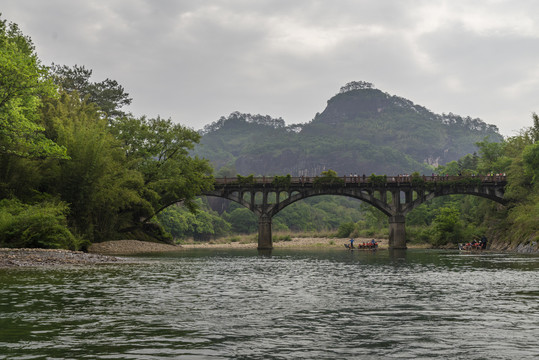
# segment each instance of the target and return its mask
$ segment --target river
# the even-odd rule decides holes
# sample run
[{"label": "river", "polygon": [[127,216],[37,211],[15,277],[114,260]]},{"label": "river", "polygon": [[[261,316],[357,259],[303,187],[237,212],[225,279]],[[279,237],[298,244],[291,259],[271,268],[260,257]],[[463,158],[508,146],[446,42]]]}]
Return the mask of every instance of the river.
[{"label": "river", "polygon": [[464,254],[453,251],[411,250],[400,252],[379,251],[374,253],[321,248],[306,250],[278,249],[269,254],[258,255],[256,250],[194,250],[136,258],[136,263],[87,267],[12,269],[0,269],[0,359],[344,359],[537,359],[539,355],[539,256],[496,253]]}]

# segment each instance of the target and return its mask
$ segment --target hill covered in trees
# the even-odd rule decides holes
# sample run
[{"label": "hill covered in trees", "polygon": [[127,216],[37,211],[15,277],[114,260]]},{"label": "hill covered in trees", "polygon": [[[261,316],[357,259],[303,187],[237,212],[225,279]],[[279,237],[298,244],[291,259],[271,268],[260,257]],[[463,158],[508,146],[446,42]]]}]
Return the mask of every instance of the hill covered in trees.
[{"label": "hill covered in trees", "polygon": [[365,82],[351,82],[342,87],[338,93],[328,101],[324,112],[316,114],[313,120],[305,124],[286,125],[283,119],[275,119],[268,116],[245,114],[235,112],[205,127],[201,141],[195,150],[195,154],[210,160],[219,175],[233,176],[237,173],[242,174],[269,175],[284,174],[314,176],[327,169],[335,170],[340,175],[371,173],[388,174],[410,172],[431,173],[433,167],[458,159],[463,156],[477,151],[476,143],[487,137],[494,143],[503,140],[496,126],[487,124],[478,118],[464,117],[453,114],[437,114],[404,98],[388,94]]}]

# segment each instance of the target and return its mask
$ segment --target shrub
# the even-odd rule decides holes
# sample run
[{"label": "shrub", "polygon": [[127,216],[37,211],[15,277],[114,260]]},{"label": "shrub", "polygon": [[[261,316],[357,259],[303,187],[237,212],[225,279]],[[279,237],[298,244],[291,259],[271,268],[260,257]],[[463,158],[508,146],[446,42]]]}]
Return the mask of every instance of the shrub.
[{"label": "shrub", "polygon": [[69,209],[67,204],[62,202],[44,202],[33,205],[24,204],[15,199],[11,200],[5,200],[0,201],[0,246],[15,248],[21,247],[38,248],[49,248],[77,250],[88,245],[88,243],[71,233],[67,226],[66,214],[68,213]]},{"label": "shrub", "polygon": [[277,236],[273,236],[272,239],[273,242],[288,241],[292,241],[292,239],[290,235],[275,235]]},{"label": "shrub", "polygon": [[243,185],[245,186],[249,185],[253,185],[255,182],[253,173],[247,176],[243,176],[238,174],[237,177],[237,181],[239,185]]},{"label": "shrub", "polygon": [[374,186],[384,186],[387,182],[387,176],[385,175],[378,175],[378,176],[373,173],[369,176],[368,181]]},{"label": "shrub", "polygon": [[346,222],[348,223],[344,223],[340,224],[337,233],[337,237],[341,238],[348,237],[349,237],[351,233],[355,230],[355,224],[352,222]]},{"label": "shrub", "polygon": [[332,170],[328,170],[322,172],[320,177],[316,177],[313,181],[313,187],[318,188],[329,185],[342,185],[344,184],[344,180],[338,176],[336,172]]},{"label": "shrub", "polygon": [[288,174],[285,176],[275,176],[273,179],[272,184],[274,187],[287,189],[290,187],[291,181],[291,176],[292,175]]}]

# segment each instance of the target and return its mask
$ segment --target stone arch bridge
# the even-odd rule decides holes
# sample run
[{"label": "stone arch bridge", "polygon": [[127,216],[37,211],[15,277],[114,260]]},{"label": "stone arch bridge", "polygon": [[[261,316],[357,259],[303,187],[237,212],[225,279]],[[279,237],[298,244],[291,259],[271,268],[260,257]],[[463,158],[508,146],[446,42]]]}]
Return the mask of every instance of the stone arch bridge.
[{"label": "stone arch bridge", "polygon": [[389,249],[406,249],[405,216],[419,205],[436,197],[455,194],[465,194],[483,197],[505,205],[504,190],[506,183],[505,175],[467,177],[461,176],[424,176],[420,177],[400,176],[378,177],[372,179],[368,177],[345,177],[333,178],[331,182],[325,182],[316,177],[289,177],[285,184],[276,177],[268,177],[244,178],[240,181],[234,178],[216,178],[213,190],[204,192],[202,195],[218,197],[234,201],[246,207],[258,216],[258,250],[269,250],[273,249],[271,227],[272,217],[292,203],[312,196],[329,195],[347,196],[367,202],[388,216],[389,228]]}]

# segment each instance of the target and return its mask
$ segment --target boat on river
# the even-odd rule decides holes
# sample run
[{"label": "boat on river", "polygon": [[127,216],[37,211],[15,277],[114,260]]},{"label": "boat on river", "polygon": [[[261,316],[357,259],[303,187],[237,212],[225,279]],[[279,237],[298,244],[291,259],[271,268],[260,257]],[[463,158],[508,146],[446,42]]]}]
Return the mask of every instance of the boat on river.
[{"label": "boat on river", "polygon": [[487,242],[487,238],[483,235],[479,240],[475,239],[468,243],[460,243],[458,244],[460,252],[461,251],[481,251],[486,249]]},{"label": "boat on river", "polygon": [[471,243],[460,243],[458,244],[460,252],[461,251],[466,251],[470,252],[475,251],[473,252],[478,252],[482,251],[486,249],[486,242],[484,243],[477,242],[473,242]]},{"label": "boat on river", "polygon": [[349,250],[376,250],[378,247],[378,243],[375,243],[370,242],[366,243],[361,243],[356,246],[352,246],[349,244],[344,244],[345,247]]}]

